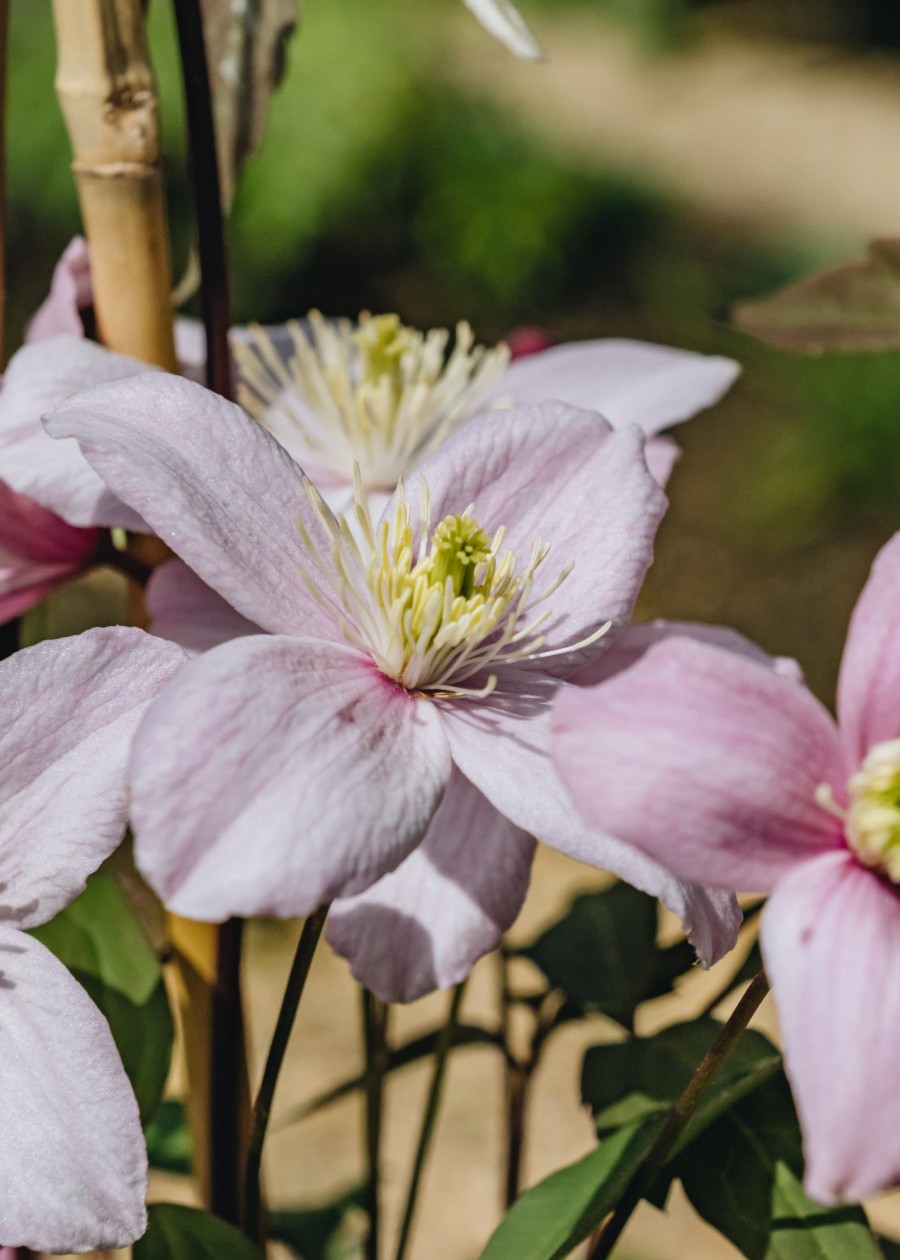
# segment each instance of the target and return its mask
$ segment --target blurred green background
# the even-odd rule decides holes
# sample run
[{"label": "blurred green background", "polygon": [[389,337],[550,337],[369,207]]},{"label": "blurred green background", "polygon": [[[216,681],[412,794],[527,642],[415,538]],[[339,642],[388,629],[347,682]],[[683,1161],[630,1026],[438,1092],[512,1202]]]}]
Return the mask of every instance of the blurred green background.
[{"label": "blurred green background", "polygon": [[[263,149],[250,163],[238,195],[231,232],[235,318],[271,322],[317,306],[329,314],[396,308],[408,321],[428,326],[468,318],[485,341],[536,324],[558,339],[624,335],[730,354],[746,367],[741,383],[723,404],[678,433],[685,455],[671,482],[672,504],[642,612],[732,622],[771,649],[800,657],[815,688],[830,695],[847,615],[877,546],[900,524],[900,355],[798,360],[766,350],[727,329],[728,305],[861,249],[868,229],[865,213],[807,231],[796,205],[789,225],[761,199],[743,214],[723,213],[717,197],[674,188],[661,163],[571,135],[573,114],[589,123],[601,105],[590,91],[562,112],[558,137],[551,114],[535,123],[547,84],[565,94],[566,56],[574,44],[597,52],[598,77],[611,57],[672,84],[672,118],[696,84],[730,57],[751,56],[788,86],[864,82],[872,65],[888,83],[900,34],[896,4],[819,0],[790,5],[676,0],[533,0],[523,7],[550,52],[548,67],[520,66],[475,25],[458,0],[309,0]],[[54,261],[79,224],[64,130],[53,94],[53,32],[47,0],[16,0],[12,7],[8,163],[9,277],[13,342],[45,291]],[[151,0],[152,40],[162,92],[175,267],[185,265],[190,230],[171,8],[167,0]],[[646,104],[647,119],[621,118],[666,154],[669,107],[657,99]],[[705,127],[715,139],[716,95],[675,142],[703,150]],[[822,166],[840,184],[840,136],[810,135]],[[880,126],[900,132],[900,96],[888,90],[871,105]],[[533,74],[530,108],[518,107],[504,87]],[[785,188],[802,175],[783,162]],[[722,73],[723,103],[735,89]]]}]

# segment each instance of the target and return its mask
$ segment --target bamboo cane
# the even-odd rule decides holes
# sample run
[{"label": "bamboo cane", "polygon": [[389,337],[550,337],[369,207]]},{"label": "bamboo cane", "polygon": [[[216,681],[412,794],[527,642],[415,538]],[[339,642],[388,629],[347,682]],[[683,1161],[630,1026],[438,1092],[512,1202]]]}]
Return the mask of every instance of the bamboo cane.
[{"label": "bamboo cane", "polygon": [[150,62],[140,0],[53,0],[58,50],[56,88],[74,150],[73,164],[86,234],[90,243],[93,285],[99,336],[109,347],[176,371],[170,296],[171,283],[155,84]]}]

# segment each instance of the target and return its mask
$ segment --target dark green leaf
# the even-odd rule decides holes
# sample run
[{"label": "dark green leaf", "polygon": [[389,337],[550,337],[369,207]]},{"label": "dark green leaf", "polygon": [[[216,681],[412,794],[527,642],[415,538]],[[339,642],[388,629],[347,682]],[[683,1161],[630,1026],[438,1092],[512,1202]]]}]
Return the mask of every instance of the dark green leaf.
[{"label": "dark green leaf", "polygon": [[161,1103],[145,1132],[150,1167],[188,1177],[192,1172],[192,1138],[184,1105],[179,1099],[168,1099]]},{"label": "dark green leaf", "polygon": [[159,960],[139,927],[115,879],[102,869],[91,876],[84,892],[50,922],[33,930],[33,935],[49,948],[80,982],[106,1018],[138,1100],[142,1121],[146,1124],[159,1106],[171,1059],[174,1029]]},{"label": "dark green leaf", "polygon": [[149,1225],[146,1234],[133,1246],[133,1260],[262,1260],[262,1253],[237,1229],[211,1214],[196,1209],[168,1203],[152,1204],[149,1209]]},{"label": "dark green leaf", "polygon": [[272,1212],[269,1222],[269,1237],[287,1244],[304,1260],[345,1260],[360,1255],[366,1231],[366,1218],[362,1208],[362,1190],[356,1188],[339,1197],[336,1201],[322,1206]]},{"label": "dark green leaf", "polygon": [[801,1140],[789,1087],[782,1073],[778,1073],[717,1119],[679,1155],[673,1166],[696,1210],[752,1260],[876,1260],[882,1255],[868,1228],[864,1213],[859,1207],[827,1208],[808,1200],[799,1181],[802,1165]]},{"label": "dark green leaf", "polygon": [[[364,1087],[366,1078],[363,1074],[348,1079],[316,1096],[311,1100],[292,1111],[280,1124],[279,1128],[295,1123],[320,1110],[339,1101]],[[437,1031],[417,1037],[392,1051],[387,1068],[389,1072],[433,1056],[442,1032]],[[490,1046],[502,1049],[502,1040],[498,1034],[475,1025],[461,1024],[454,1031],[453,1048],[472,1046]]]},{"label": "dark green leaf", "polygon": [[[583,1100],[591,1106],[599,1132],[606,1133],[651,1115],[667,1112],[684,1089],[704,1054],[709,1049],[723,1025],[710,1018],[701,1018],[689,1023],[671,1026],[654,1036],[594,1047],[588,1051],[583,1062],[581,1088]],[[750,1029],[740,1039],[705,1094],[680,1142],[682,1146],[719,1114],[778,1071],[781,1062],[779,1052],[762,1034]]]},{"label": "dark green leaf", "polygon": [[521,1196],[490,1238],[480,1260],[561,1260],[594,1231],[616,1204],[658,1136],[663,1122],[662,1117],[655,1117],[622,1129],[581,1160],[553,1174]]},{"label": "dark green leaf", "polygon": [[669,992],[678,976],[689,970],[696,960],[693,948],[685,941],[663,950],[657,946],[657,901],[625,884],[617,882],[600,892],[575,898],[567,914],[522,952],[538,966],[553,986],[559,988],[584,1009],[599,1011],[631,1030],[636,1007],[642,1002]]}]

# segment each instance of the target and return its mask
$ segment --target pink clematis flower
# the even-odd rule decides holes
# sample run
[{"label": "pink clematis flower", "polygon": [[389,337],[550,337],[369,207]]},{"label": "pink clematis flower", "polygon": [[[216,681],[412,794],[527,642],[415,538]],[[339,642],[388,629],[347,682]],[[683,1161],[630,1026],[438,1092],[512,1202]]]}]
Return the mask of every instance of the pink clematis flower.
[{"label": "pink clematis flower", "polygon": [[0,1245],[58,1253],[125,1246],[145,1231],[146,1154],[136,1102],[106,1023],[83,989],[56,958],[24,930],[47,921],[84,889],[86,879],[121,841],[126,821],[125,768],[130,739],[145,708],[185,659],[177,648],[134,629],[111,627],[29,648],[0,664],[0,1084]]},{"label": "pink clematis flower", "polygon": [[616,431],[601,417],[557,404],[493,413],[465,426],[422,465],[411,500],[401,486],[375,524],[360,486],[352,517],[337,521],[285,450],[239,408],[182,379],[158,376],[101,387],[68,402],[46,419],[51,435],[76,440],[99,475],[238,613],[269,633],[245,634],[194,659],[148,714],[135,741],[131,769],[137,861],[172,909],[203,920],[257,914],[300,916],[335,898],[330,938],[363,982],[384,998],[408,999],[461,978],[515,918],[526,890],[536,837],[577,858],[610,870],[659,897],[681,916],[705,960],[731,947],[740,917],[733,900],[671,878],[638,850],[583,825],[562,792],[548,757],[549,703],[567,675],[597,655],[629,619],[666,501],[643,461],[643,435],[635,426]]},{"label": "pink clematis flower", "polygon": [[804,1136],[807,1191],[822,1202],[856,1201],[900,1180],[900,1103],[889,1086],[900,1007],[900,986],[894,968],[900,940],[900,663],[895,633],[900,611],[900,534],[879,555],[852,617],[838,685],[838,725],[803,685],[735,652],[675,636],[650,648],[625,670],[596,688],[562,694],[555,712],[554,759],[586,819],[625,838],[686,879],[772,894],[763,915],[761,944],[782,1027],[786,1067],[795,1095]]}]

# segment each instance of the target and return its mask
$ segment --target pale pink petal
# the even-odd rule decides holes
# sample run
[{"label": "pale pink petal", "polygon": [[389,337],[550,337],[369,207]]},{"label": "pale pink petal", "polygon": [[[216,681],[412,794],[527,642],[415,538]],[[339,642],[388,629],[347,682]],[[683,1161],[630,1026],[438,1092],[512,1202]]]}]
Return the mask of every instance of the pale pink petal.
[{"label": "pale pink petal", "polygon": [[[448,514],[461,513],[472,503],[477,520],[491,534],[503,525],[507,530],[505,543],[524,567],[537,537],[550,542],[551,550],[535,577],[535,593],[545,590],[564,568],[574,563],[573,571],[547,603],[553,615],[541,629],[549,650],[578,642],[609,620],[617,627],[627,623],[652,556],[655,533],[666,506],[665,496],[649,473],[643,454],[644,436],[634,425],[618,433],[597,415],[553,402],[535,407],[484,414],[463,427],[418,469],[431,490],[431,520],[435,524]],[[418,477],[414,473],[407,482],[410,496],[417,496]],[[606,644],[594,644],[581,660],[600,654]]]},{"label": "pale pink petal", "polygon": [[117,526],[147,532],[140,518],[117,499],[83,457],[75,441],[52,442],[42,428],[41,416],[71,395],[90,386],[148,372],[148,365],[112,352],[95,343],[70,337],[56,337],[24,346],[11,359],[0,390],[0,478],[17,491],[33,499],[75,526]]},{"label": "pale pink petal", "polygon": [[798,868],[779,885],[764,911],[761,940],[766,970],[778,1009],[788,1073],[803,1129],[806,1166],[805,1187],[812,1197],[824,1203],[855,1202],[900,1182],[900,1097],[894,1087],[897,1039],[900,1035],[900,972],[895,964],[900,950],[900,901],[897,888],[857,864],[851,853],[830,854]]},{"label": "pale pink petal", "polygon": [[654,645],[637,663],[594,688],[567,688],[555,707],[553,753],[557,767],[585,818],[645,850],[683,877],[730,889],[767,891],[798,862],[843,843],[840,822],[814,802],[819,784],[842,788],[842,760],[836,728],[826,710],[801,684],[739,653],[682,637]]},{"label": "pale pink petal", "polygon": [[126,825],[125,769],[131,737],[146,706],[185,660],[182,651],[135,628],[99,628],[71,638],[44,642],[15,654],[0,665],[0,918],[26,928],[46,921],[81,891],[87,878],[120,842]]},{"label": "pale pink petal", "polygon": [[176,643],[191,654],[203,652],[237,637],[262,634],[259,626],[243,617],[180,560],[173,559],[156,568],[147,586],[145,600],[150,630],[153,634]]},{"label": "pale pink petal", "polygon": [[433,703],[416,699],[378,673],[367,658],[348,647],[299,638],[257,636],[234,640],[192,661],[149,711],[134,741],[131,772],[137,864],[170,908],[195,919],[220,920],[235,915],[303,916],[332,898],[359,892],[399,864],[425,834],[451,773],[449,753]]},{"label": "pale pink petal", "polygon": [[91,305],[93,299],[88,244],[82,236],[75,236],[66,248],[55,268],[48,296],[30,321],[25,336],[26,342],[40,341],[62,334],[77,337],[84,337],[81,311]]},{"label": "pale pink petal", "polygon": [[36,602],[57,586],[83,569],[94,551],[100,536],[99,531],[82,529],[68,525],[54,514],[0,482],[0,622],[8,620]]},{"label": "pale pink petal", "polygon": [[454,763],[503,815],[536,838],[578,860],[610,872],[651,895],[679,915],[703,962],[711,963],[734,946],[742,915],[733,897],[682,881],[640,850],[611,833],[590,827],[577,813],[549,758],[549,705],[557,685],[553,681],[524,673],[515,692],[496,692],[485,703],[442,703],[441,710]]},{"label": "pale pink petal", "polygon": [[873,744],[900,736],[900,654],[897,650],[896,628],[900,622],[900,536],[898,532],[879,552],[853,613],[847,637],[838,686],[838,715],[848,757],[848,772],[854,771]]},{"label": "pale pink petal", "polygon": [[46,428],[53,437],[77,438],[88,460],[102,477],[197,574],[241,614],[273,633],[300,633],[328,639],[336,636],[335,622],[311,596],[300,575],[300,567],[317,561],[306,554],[296,527],[300,517],[327,561],[330,549],[300,481],[300,471],[274,439],[241,409],[195,383],[165,373],[99,387],[74,399],[47,417]]},{"label": "pale pink petal", "polygon": [[363,893],[334,904],[329,918],[328,939],[335,951],[349,959],[355,978],[384,1001],[408,1001],[463,980],[478,959],[496,947],[517,915],[527,891],[535,842],[496,810],[456,769],[442,802],[422,843],[394,870]]},{"label": "pale pink petal", "polygon": [[672,439],[665,437],[655,437],[648,439],[645,448],[645,455],[648,467],[657,482],[662,486],[666,486],[673,470],[681,455],[681,450]]},{"label": "pale pink petal", "polygon": [[726,358],[628,340],[607,339],[560,345],[512,362],[496,384],[497,397],[511,396],[516,406],[556,399],[575,407],[599,412],[617,428],[634,422],[651,435],[685,420],[718,401],[732,385],[740,372],[739,364]]},{"label": "pale pink petal", "polygon": [[43,945],[22,932],[5,926],[0,927],[0,1194],[0,1243],[55,1253],[121,1247],[137,1239],[146,1229],[147,1158],[136,1102],[106,1022],[81,986]]}]

